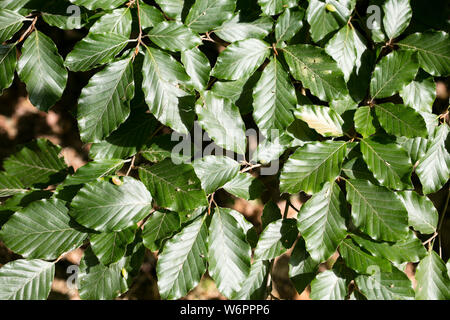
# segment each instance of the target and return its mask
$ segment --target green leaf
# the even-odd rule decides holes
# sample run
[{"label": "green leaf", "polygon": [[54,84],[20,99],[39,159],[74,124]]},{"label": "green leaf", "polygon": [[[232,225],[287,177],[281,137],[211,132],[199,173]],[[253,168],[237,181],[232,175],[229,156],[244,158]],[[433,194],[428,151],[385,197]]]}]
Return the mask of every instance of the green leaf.
[{"label": "green leaf", "polygon": [[384,29],[389,39],[395,38],[402,34],[408,26],[412,17],[412,10],[410,4],[410,0],[389,0],[384,3],[383,8],[384,13],[383,22]]},{"label": "green leaf", "polygon": [[238,173],[234,178],[226,183],[222,188],[226,191],[234,195],[234,196],[248,200],[252,200],[258,198],[261,194],[263,190],[264,186],[259,180],[249,174],[243,173]]},{"label": "green leaf", "polygon": [[426,255],[426,251],[420,240],[415,236],[413,232],[410,232],[407,238],[396,242],[392,244],[384,242],[377,242],[354,235],[352,235],[353,240],[359,245],[368,251],[376,257],[386,259],[394,263],[399,264],[406,262],[417,262]]},{"label": "green leaf", "polygon": [[330,102],[330,107],[334,110],[340,115],[342,115],[347,111],[356,110],[358,107],[358,102],[357,104],[349,94],[342,99],[336,100]]},{"label": "green leaf", "polygon": [[90,34],[77,43],[72,51],[67,55],[65,62],[65,66],[69,68],[72,71],[86,71],[107,63],[111,61],[125,48],[129,41],[128,37],[118,34],[111,33],[109,34]]},{"label": "green leaf", "polygon": [[5,213],[5,217],[9,212],[10,214],[8,217],[13,215],[15,211],[16,212],[21,210],[32,202],[43,199],[47,199],[52,198],[53,192],[45,190],[41,190],[30,190],[22,193],[16,194],[4,201],[0,208],[0,215],[2,211]]},{"label": "green leaf", "polygon": [[142,88],[145,95],[145,99],[152,114],[162,123],[183,134],[188,134],[193,121],[194,116],[190,106],[186,106],[188,93],[178,87],[185,81],[189,81],[189,78],[181,64],[168,54],[158,49],[147,47],[143,69],[143,79]]},{"label": "green leaf", "polygon": [[155,0],[155,1],[160,7],[165,14],[170,18],[177,19],[175,20],[179,20],[181,19],[181,15],[184,7],[184,0]]},{"label": "green leaf", "polygon": [[376,128],[374,124],[374,118],[372,114],[371,109],[369,106],[362,106],[357,109],[354,115],[354,121],[355,129],[365,138],[366,138],[376,133]]},{"label": "green leaf", "polygon": [[333,59],[325,53],[324,49],[318,47],[305,44],[298,44],[283,48],[284,56],[292,74],[295,79],[302,81],[303,86],[310,89],[311,93],[316,96],[325,101],[337,100],[348,94],[343,74]]},{"label": "green leaf", "polygon": [[231,44],[220,54],[214,67],[211,73],[211,75],[220,79],[231,80],[235,80],[248,77],[263,63],[270,53],[270,45],[262,40],[256,39],[245,39],[247,40],[238,41]]},{"label": "green leaf", "polygon": [[0,8],[14,11],[18,11],[26,5],[30,0],[5,0],[0,3]]},{"label": "green leaf", "polygon": [[230,42],[234,42],[251,38],[262,39],[266,37],[271,31],[273,26],[273,20],[269,17],[262,17],[254,21],[250,22],[239,22],[240,15],[236,14],[232,19],[226,21],[219,27],[214,30],[214,34],[225,41]]},{"label": "green leaf", "polygon": [[77,169],[77,171],[72,175],[67,177],[62,184],[58,188],[62,186],[66,187],[67,186],[77,185],[87,183],[97,179],[105,177],[110,175],[114,175],[117,171],[121,169],[124,163],[124,160],[118,159],[104,159],[100,161],[95,161],[89,162],[85,165]]},{"label": "green leaf", "polygon": [[16,52],[16,45],[0,45],[0,94],[2,94],[4,89],[8,88],[12,85],[14,78],[14,74],[16,67],[17,63]]},{"label": "green leaf", "polygon": [[291,248],[297,237],[298,232],[297,227],[297,221],[294,219],[279,219],[279,220],[269,223],[260,235],[254,254],[254,260],[271,260],[281,255]]},{"label": "green leaf", "polygon": [[441,31],[430,31],[422,33],[414,33],[396,44],[402,49],[413,50],[417,51],[417,54],[420,66],[427,72],[434,76],[448,76],[450,73],[450,43],[448,33]]},{"label": "green leaf", "polygon": [[16,177],[26,187],[38,184],[48,184],[54,180],[66,166],[63,159],[58,156],[61,151],[61,148],[54,145],[49,141],[44,139],[38,139],[24,146],[17,152],[12,155],[4,161],[3,165],[8,175]]},{"label": "green leaf", "polygon": [[269,200],[265,205],[262,214],[261,219],[262,225],[262,229],[265,229],[269,224],[283,218],[282,217],[281,212],[279,207],[278,206],[273,200]]},{"label": "green leaf", "polygon": [[315,279],[311,283],[311,289],[310,298],[313,300],[344,300],[347,295],[347,291],[348,281],[340,275],[337,271],[333,269],[334,270],[327,270],[318,274]]},{"label": "green leaf", "polygon": [[92,144],[90,150],[90,158],[96,159],[120,159],[129,157],[134,155],[141,149],[148,138],[157,128],[157,122],[153,116],[140,110],[135,112],[132,111],[130,116],[121,126],[102,142]]},{"label": "green leaf", "polygon": [[376,66],[371,78],[370,87],[370,93],[372,99],[389,97],[400,91],[403,87],[414,79],[418,70],[419,65],[418,64],[415,52],[411,51],[394,51],[381,59]]},{"label": "green leaf", "polygon": [[380,123],[383,128],[387,133],[398,136],[415,137],[427,137],[427,130],[425,122],[421,115],[412,108],[397,104],[389,103],[375,105],[375,112]]},{"label": "green leaf", "polygon": [[18,74],[21,80],[25,82],[31,103],[40,110],[46,111],[56,103],[61,97],[66,85],[68,76],[67,70],[64,67],[62,58],[58,53],[57,47],[51,39],[39,31],[35,31],[25,40],[22,50],[22,54],[18,62]]},{"label": "green leaf", "polygon": [[437,211],[433,204],[433,202],[425,196],[421,196],[417,193],[413,191],[405,191],[397,193],[399,196],[408,212],[408,224],[418,231],[423,234],[431,234],[437,231],[438,218],[439,216]]},{"label": "green leaf", "polygon": [[128,244],[132,243],[135,237],[135,227],[131,227],[121,231],[95,234],[91,235],[90,240],[91,248],[94,253],[101,263],[106,266],[113,263],[117,262],[124,256]]},{"label": "green leaf", "polygon": [[425,155],[420,159],[415,171],[421,181],[424,195],[436,192],[441,189],[448,180],[450,172],[450,156],[445,146],[445,142],[447,138],[449,130],[449,126],[444,123],[437,128],[434,136],[431,140]]},{"label": "green leaf", "polygon": [[130,101],[134,96],[134,83],[132,57],[131,55],[123,59],[112,63],[91,78],[87,86],[83,88],[78,103],[77,117],[81,140],[85,142],[99,142],[108,136],[122,124],[126,120],[130,113]]},{"label": "green leaf", "polygon": [[411,281],[409,279],[406,274],[394,267],[393,267],[391,272],[376,272],[371,275],[358,275],[355,280],[359,290],[370,300],[410,300],[414,298],[414,292]]},{"label": "green leaf", "polygon": [[360,152],[356,152],[355,155],[348,156],[348,160],[344,162],[342,168],[342,172],[348,177],[352,179],[361,179],[370,181],[374,184],[378,184],[377,180],[373,176],[372,172],[368,169],[367,165],[364,161]]},{"label": "green leaf", "polygon": [[148,218],[144,226],[143,232],[142,236],[144,245],[152,251],[156,251],[160,249],[160,247],[157,242],[157,241],[165,239],[171,236],[175,231],[179,229],[180,225],[180,219],[178,214],[173,212],[164,212],[156,211]]},{"label": "green leaf", "polygon": [[105,232],[116,231],[120,231],[132,226],[149,214],[152,207],[152,197],[141,182],[130,177],[123,177],[123,182],[119,187],[108,181],[97,181],[85,184],[72,201],[69,213],[76,221],[82,225],[95,230]]},{"label": "green leaf", "polygon": [[209,264],[209,273],[214,280],[219,291],[226,297],[231,297],[234,292],[241,290],[243,283],[250,273],[251,247],[246,241],[244,230],[240,226],[238,222],[230,213],[231,209],[222,208],[216,207],[209,229],[209,236],[208,240],[209,246],[208,260]]},{"label": "green leaf", "polygon": [[346,143],[341,141],[326,141],[322,142],[317,142],[309,143],[298,149],[290,157],[282,169],[280,179],[280,192],[296,193],[302,191],[312,194],[320,191],[325,183],[334,181],[340,173],[342,163],[345,155]]},{"label": "green leaf", "polygon": [[128,277],[129,272],[135,274],[143,261],[144,250],[142,244],[136,242],[129,245],[125,254],[118,262],[106,266],[101,263],[90,248],[86,249],[80,264],[78,276],[79,286],[78,291],[81,298],[85,300],[111,300],[117,297],[121,294],[127,291],[131,283],[132,279]]},{"label": "green leaf", "polygon": [[287,9],[279,16],[275,25],[275,37],[277,42],[288,41],[293,38],[302,27],[303,25],[303,18],[305,14],[305,10],[299,6],[299,10],[295,10]]},{"label": "green leaf", "polygon": [[11,196],[16,194],[20,194],[26,192],[27,190],[18,178],[14,176],[10,176],[4,172],[0,172],[0,198],[2,197],[6,197]]},{"label": "green leaf", "polygon": [[359,247],[355,245],[351,239],[344,239],[339,246],[339,252],[344,261],[347,266],[355,271],[360,274],[371,274],[375,268],[383,272],[391,272],[391,265],[389,261],[384,259],[380,257],[375,257],[362,251]]},{"label": "green leaf", "polygon": [[334,14],[327,9],[327,4],[321,1],[315,0],[310,0],[306,13],[306,17],[308,22],[310,26],[310,31],[311,37],[314,42],[318,42],[332,32],[338,29],[340,25],[337,20]]},{"label": "green leaf", "polygon": [[[216,144],[225,149],[244,155],[246,151],[246,144],[245,126],[238,109],[230,100],[217,97],[210,91],[206,91],[202,101],[196,105],[196,112],[198,116],[198,122]],[[203,101],[204,105],[199,104]],[[220,118],[216,116],[220,114]]]},{"label": "green leaf", "polygon": [[404,239],[408,233],[408,217],[407,212],[400,199],[396,197],[395,193],[384,187],[374,185],[365,180],[346,180],[347,201],[352,205],[351,214],[354,225],[370,236],[372,238],[376,240],[394,241]]},{"label": "green leaf", "polygon": [[112,9],[116,8],[125,2],[125,0],[68,0],[71,2],[77,5],[83,6],[90,10],[99,9],[103,9],[107,10],[108,9]]},{"label": "green leaf", "polygon": [[294,285],[298,293],[301,294],[311,282],[315,277],[318,270],[319,264],[313,260],[306,250],[305,245],[305,241],[301,237],[297,242],[291,254],[289,262],[289,277],[291,281]]},{"label": "green leaf", "polygon": [[222,187],[228,182],[232,180],[239,172],[240,167],[239,163],[229,157],[209,155],[199,159],[196,159],[192,164],[194,168],[196,175],[200,179],[202,187],[205,190],[206,194],[210,194],[218,189]]},{"label": "green leaf", "polygon": [[344,122],[340,115],[336,113],[333,109],[324,106],[300,105],[294,112],[295,117],[307,123],[309,127],[315,130],[320,134],[326,137],[333,136],[343,136],[343,131],[342,126]]},{"label": "green leaf", "polygon": [[14,34],[20,30],[22,26],[24,21],[29,20],[18,13],[11,10],[6,9],[2,9],[0,12],[0,44],[12,38]]},{"label": "green leaf", "polygon": [[267,15],[275,15],[280,13],[287,8],[293,7],[298,3],[294,0],[258,0],[258,4],[260,5],[262,11]]},{"label": "green leaf", "polygon": [[192,48],[192,49],[181,52],[181,60],[183,64],[186,69],[186,73],[190,76],[193,86],[199,91],[206,89],[210,78],[209,75],[211,71],[210,63],[208,59],[204,53],[197,48]]},{"label": "green leaf", "polygon": [[231,298],[235,300],[262,300],[266,298],[267,294],[267,278],[269,274],[270,270],[270,262],[263,260],[253,261],[253,263],[251,266],[250,272],[248,276],[245,280],[240,291],[233,294]]},{"label": "green leaf", "polygon": [[355,28],[349,25],[346,25],[335,34],[330,40],[325,47],[325,51],[335,60],[342,71],[344,75],[344,79],[348,81],[353,71],[359,69],[362,63],[361,59],[367,48],[364,39]]},{"label": "green leaf", "polygon": [[253,90],[262,73],[262,72],[256,70],[253,75],[233,81],[216,81],[211,89],[211,90],[216,96],[229,99],[239,107],[242,114],[251,112],[251,108],[253,103]]},{"label": "green leaf", "polygon": [[206,257],[208,250],[208,231],[205,218],[198,218],[186,226],[177,234],[165,243],[163,250],[158,259],[157,266],[158,287],[162,299],[178,299],[183,297],[191,290],[198,285],[202,276],[206,270]]},{"label": "green leaf", "polygon": [[422,111],[431,113],[433,104],[436,98],[436,85],[432,78],[427,78],[420,81],[411,81],[408,85],[404,86],[400,92],[400,96],[403,98],[404,104],[415,109],[417,111]]},{"label": "green leaf", "polygon": [[429,142],[428,139],[423,138],[419,137],[413,138],[407,138],[402,136],[396,138],[396,142],[406,151],[411,159],[412,163],[414,164],[420,159],[424,156],[427,150]]},{"label": "green leaf", "polygon": [[166,159],[152,166],[145,166],[139,167],[139,176],[141,180],[150,191],[159,206],[175,211],[187,211],[192,210],[207,204],[205,192],[202,190],[200,180],[198,179],[192,166],[188,164],[174,164],[170,159]]},{"label": "green leaf", "polygon": [[196,0],[185,20],[185,24],[195,32],[202,33],[212,30],[221,25],[223,22],[231,19],[236,7],[236,1],[232,0]]},{"label": "green leaf", "polygon": [[259,143],[256,149],[253,151],[251,160],[255,162],[259,162],[262,164],[267,164],[273,161],[278,159],[286,150],[289,146],[290,142],[292,142],[293,138],[287,134],[283,134],[282,136],[278,138],[272,137],[272,141],[268,139],[266,139]]},{"label": "green leaf", "polygon": [[89,34],[98,34],[102,33],[106,34],[110,34],[112,33],[124,36],[124,37],[129,38],[131,34],[132,24],[132,16],[130,8],[121,8],[114,10],[110,13],[103,15],[100,19],[95,22],[89,30]]},{"label": "green leaf", "polygon": [[300,209],[297,219],[300,232],[306,243],[306,248],[311,257],[314,261],[321,262],[325,261],[332,256],[341,242],[347,236],[346,220],[348,213],[347,206],[344,195],[336,183],[326,183],[321,191],[313,195]]},{"label": "green leaf", "polygon": [[48,260],[56,259],[61,255],[78,247],[82,244],[87,235],[74,228],[66,207],[63,201],[55,199],[49,200],[46,199],[33,202],[25,208],[14,214],[2,228],[0,235],[6,246],[11,250],[27,258],[38,258]]},{"label": "green leaf", "polygon": [[450,299],[450,280],[448,276],[446,267],[444,263],[437,253],[433,251],[430,251],[425,258],[421,260],[417,267],[415,276],[417,283],[415,291],[416,291],[415,299],[422,300],[446,300]]},{"label": "green leaf", "polygon": [[203,43],[200,37],[183,24],[181,22],[173,21],[163,21],[155,26],[149,31],[148,35],[151,41],[163,49],[171,51],[182,51],[191,49]]},{"label": "green leaf", "polygon": [[[140,7],[141,15],[140,13],[141,21],[141,25],[143,29],[146,29],[154,26],[165,20],[163,14],[160,10],[154,6],[149,5],[143,2],[143,0],[140,0]],[[172,3],[177,3],[177,2],[172,0]],[[162,1],[158,1],[156,2],[160,2]],[[160,7],[162,8],[161,4]]]},{"label": "green leaf", "polygon": [[292,112],[295,108],[297,101],[294,87],[291,82],[288,74],[284,69],[282,65],[276,58],[272,58],[269,63],[265,68],[253,91],[253,96],[254,100],[253,105],[254,110],[253,115],[255,122],[263,135],[270,139],[272,135],[272,129],[277,130],[275,134],[279,134],[278,130],[285,131],[288,126],[293,122],[294,118]]},{"label": "green leaf", "polygon": [[177,147],[180,147],[180,142],[173,138],[177,137],[170,134],[162,134],[164,135],[157,136],[151,139],[146,145],[140,153],[145,158],[151,162],[156,163],[161,161],[167,158],[171,158],[173,162],[181,163],[182,162],[191,162],[191,157],[194,152],[194,145],[185,144],[186,140],[181,145],[184,147],[180,148]]},{"label": "green leaf", "polygon": [[376,138],[366,138],[361,140],[360,145],[361,152],[368,167],[378,181],[384,186],[394,189],[403,190],[403,189],[412,187],[411,180],[412,164],[407,152],[398,145],[394,143]]},{"label": "green leaf", "polygon": [[52,263],[40,260],[31,260],[19,259],[5,264],[0,270],[0,300],[46,300],[50,292],[55,272],[55,265]]}]

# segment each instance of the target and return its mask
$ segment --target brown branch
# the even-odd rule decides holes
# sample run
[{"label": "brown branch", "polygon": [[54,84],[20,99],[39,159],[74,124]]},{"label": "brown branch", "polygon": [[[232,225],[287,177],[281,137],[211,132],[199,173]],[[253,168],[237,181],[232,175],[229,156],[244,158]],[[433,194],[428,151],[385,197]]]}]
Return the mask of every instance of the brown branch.
[{"label": "brown branch", "polygon": [[38,17],[39,16],[35,16],[31,24],[28,29],[24,32],[20,38],[17,43],[19,43],[21,42],[29,35],[35,30],[35,25],[37,21]]}]

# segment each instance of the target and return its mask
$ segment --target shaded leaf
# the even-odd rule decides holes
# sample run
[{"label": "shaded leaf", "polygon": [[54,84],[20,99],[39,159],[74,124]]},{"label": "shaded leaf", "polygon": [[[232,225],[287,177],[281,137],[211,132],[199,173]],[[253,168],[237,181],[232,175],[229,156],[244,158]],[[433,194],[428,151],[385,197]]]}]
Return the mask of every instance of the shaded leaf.
[{"label": "shaded leaf", "polygon": [[300,232],[306,243],[306,248],[311,257],[314,261],[321,262],[325,261],[332,256],[341,242],[347,236],[346,219],[348,216],[348,212],[344,195],[336,183],[326,183],[321,191],[313,195],[300,209],[297,219]]},{"label": "shaded leaf", "polygon": [[[217,97],[212,93],[206,90],[203,100],[204,105],[197,103],[196,108],[196,112],[198,116],[198,122],[216,144],[223,148],[243,155],[246,151],[246,144],[245,125],[237,108],[230,100]],[[220,114],[220,118],[216,116]]]},{"label": "shaded leaf", "polygon": [[298,44],[283,48],[283,53],[292,75],[296,79],[302,81],[303,86],[309,89],[312,94],[325,101],[329,101],[339,99],[348,93],[344,80],[343,74],[338,67],[336,63],[331,57],[326,54],[324,49],[318,47],[305,44]]},{"label": "shaded leaf", "polygon": [[403,86],[412,81],[415,77],[419,66],[415,52],[409,51],[394,51],[382,58],[376,66],[371,78],[370,87],[370,94],[374,100],[374,98],[384,98],[392,96],[403,88]]},{"label": "shaded leaf", "polygon": [[367,181],[363,180],[346,180],[347,199],[352,206],[351,212],[353,223],[372,238],[376,240],[394,241],[404,239],[408,233],[408,219],[407,212],[402,203],[393,192],[386,188],[374,185]]},{"label": "shaded leaf", "polygon": [[66,207],[63,201],[55,199],[49,200],[45,199],[33,202],[23,209],[15,213],[3,227],[0,232],[0,236],[9,249],[27,258],[37,258],[49,260],[58,258],[59,256],[80,246],[88,235],[74,228]]},{"label": "shaded leaf", "polygon": [[162,240],[171,236],[180,226],[180,219],[177,213],[171,212],[167,212],[155,211],[147,220],[144,226],[143,232],[142,236],[144,245],[152,251],[156,251],[160,249],[159,244],[158,246],[157,241]]},{"label": "shaded leaf", "polygon": [[205,191],[202,190],[200,181],[197,177],[192,166],[188,164],[181,164],[175,165],[170,159],[166,159],[152,166],[145,166],[139,167],[139,176],[141,180],[150,191],[159,206],[175,211],[188,211],[207,204]]},{"label": "shaded leaf", "polygon": [[22,50],[22,54],[18,62],[18,74],[21,80],[25,82],[31,103],[40,110],[46,111],[56,103],[61,97],[66,86],[68,75],[67,70],[64,68],[63,59],[58,53],[57,47],[51,39],[39,31],[35,31],[25,40]]},{"label": "shaded leaf", "polygon": [[408,221],[409,225],[415,229],[423,234],[431,234],[436,232],[438,221],[438,213],[431,200],[425,196],[421,196],[414,191],[403,191],[398,193],[399,196],[408,212]]},{"label": "shaded leaf", "polygon": [[271,260],[281,255],[289,249],[290,249],[297,237],[298,232],[297,227],[297,221],[294,219],[279,219],[279,220],[269,223],[260,235],[254,254],[254,260]]},{"label": "shaded leaf", "polygon": [[388,141],[383,141],[376,138],[366,138],[361,140],[360,145],[361,152],[368,167],[378,181],[383,185],[390,188],[401,190],[411,187],[411,176],[412,166],[411,161],[406,151],[396,144]]}]

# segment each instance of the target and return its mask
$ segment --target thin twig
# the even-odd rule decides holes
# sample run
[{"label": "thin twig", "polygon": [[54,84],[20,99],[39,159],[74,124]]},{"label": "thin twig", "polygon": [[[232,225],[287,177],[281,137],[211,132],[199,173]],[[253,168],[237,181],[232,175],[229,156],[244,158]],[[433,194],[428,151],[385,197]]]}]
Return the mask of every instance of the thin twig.
[{"label": "thin twig", "polygon": [[432,241],[438,234],[436,231],[429,239],[422,243],[424,246]]},{"label": "thin twig", "polygon": [[212,204],[214,200],[214,196],[215,192],[214,192],[210,195],[210,199],[208,209],[208,215],[210,215]]},{"label": "thin twig", "polygon": [[287,202],[288,201],[289,206],[295,210],[297,212],[301,211],[294,206],[293,205],[288,198]]},{"label": "thin twig", "polygon": [[37,22],[38,16],[35,16],[31,24],[28,29],[24,32],[20,38],[17,43],[19,43],[23,41],[26,37],[34,31],[36,22]]},{"label": "thin twig", "polygon": [[139,34],[137,39],[137,43],[138,42],[134,52],[133,59],[139,54],[140,45],[143,44],[142,37],[143,35],[140,10],[140,1],[133,0],[133,5],[135,1],[137,6],[137,10],[139,29]]},{"label": "thin twig", "polygon": [[240,173],[243,173],[254,169],[263,166],[260,164],[256,164],[252,165],[241,170]]},{"label": "thin twig", "polygon": [[134,166],[135,158],[135,156],[133,156],[131,162],[131,163],[127,171],[126,176],[127,176],[129,175],[131,171]]}]

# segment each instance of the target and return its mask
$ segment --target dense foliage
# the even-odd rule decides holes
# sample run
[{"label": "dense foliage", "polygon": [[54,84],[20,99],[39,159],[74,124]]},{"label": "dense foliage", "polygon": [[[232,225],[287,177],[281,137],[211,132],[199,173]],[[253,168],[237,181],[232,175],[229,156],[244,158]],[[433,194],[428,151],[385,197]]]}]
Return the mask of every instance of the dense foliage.
[{"label": "dense foliage", "polygon": [[[0,299],[47,299],[55,273],[55,263],[65,253],[81,246],[85,249],[78,273],[78,290],[82,299],[114,299],[129,289],[141,265],[146,248],[158,253],[157,272],[159,292],[163,299],[179,299],[195,287],[207,271],[223,295],[231,299],[263,299],[269,297],[274,259],[292,248],[288,273],[299,294],[310,284],[312,299],[450,299],[450,266],[443,261],[440,243],[447,204],[439,213],[428,196],[448,186],[450,158],[446,144],[449,130],[447,109],[432,107],[436,97],[436,79],[450,76],[450,45],[445,1],[374,0],[370,1],[342,0],[154,0],[84,0],[56,1],[2,0],[0,6],[0,90],[10,87],[16,73],[25,84],[32,105],[46,112],[63,96],[71,72],[91,72],[92,76],[79,97],[75,115],[82,142],[90,145],[90,162],[74,172],[60,155],[60,147],[42,138],[29,143],[4,160],[0,178],[0,236],[6,247],[23,257],[0,268]],[[261,226],[255,226],[226,202],[217,199],[219,193],[248,200],[261,199],[265,204]],[[78,29],[87,33],[64,58],[52,38],[38,28],[44,24],[64,30]],[[294,218],[281,213],[276,203],[282,198],[290,208],[290,197],[301,193],[306,200]],[[406,263],[416,263],[415,288],[405,272]],[[263,136],[255,150],[250,145],[249,129]],[[209,153],[202,147],[204,132],[214,143]],[[329,260],[329,270],[319,273],[319,264]],[[200,145],[188,135],[200,130]]]}]

